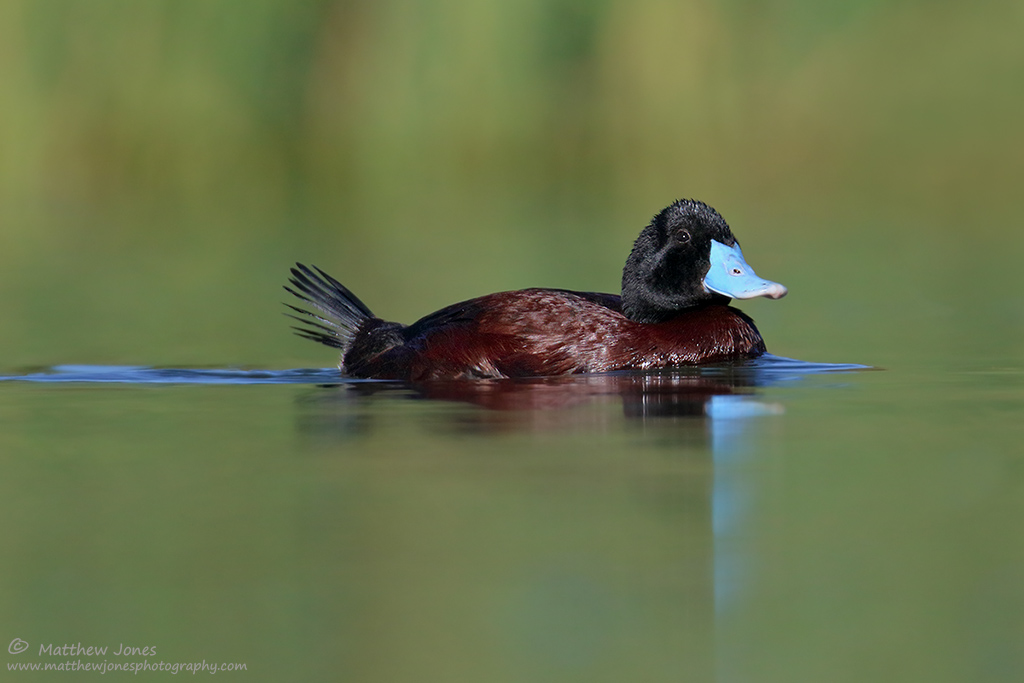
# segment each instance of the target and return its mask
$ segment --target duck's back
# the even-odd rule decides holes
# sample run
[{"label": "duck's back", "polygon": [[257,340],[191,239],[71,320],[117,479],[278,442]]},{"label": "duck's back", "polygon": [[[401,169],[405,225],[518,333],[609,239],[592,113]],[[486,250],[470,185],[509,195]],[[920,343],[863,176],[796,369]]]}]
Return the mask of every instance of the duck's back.
[{"label": "duck's back", "polygon": [[652,324],[635,322],[622,314],[618,295],[547,289],[528,289],[497,293],[448,306],[407,327],[373,318],[360,325],[342,359],[342,369],[350,376],[420,381],[434,379],[524,377],[667,367],[759,356],[766,350],[753,321],[739,311],[724,305],[708,305],[683,312],[668,321]]}]

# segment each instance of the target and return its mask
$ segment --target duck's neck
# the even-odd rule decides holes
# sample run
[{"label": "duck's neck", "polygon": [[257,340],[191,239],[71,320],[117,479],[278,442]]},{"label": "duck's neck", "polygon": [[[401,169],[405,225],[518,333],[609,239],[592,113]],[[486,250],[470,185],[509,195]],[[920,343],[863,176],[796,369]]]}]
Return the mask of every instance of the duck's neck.
[{"label": "duck's neck", "polygon": [[658,323],[667,321],[686,312],[712,305],[727,305],[731,300],[726,297],[714,295],[682,301],[677,297],[666,297],[650,291],[639,292],[635,290],[624,288],[621,295],[622,309],[623,314],[631,320],[641,323]]}]

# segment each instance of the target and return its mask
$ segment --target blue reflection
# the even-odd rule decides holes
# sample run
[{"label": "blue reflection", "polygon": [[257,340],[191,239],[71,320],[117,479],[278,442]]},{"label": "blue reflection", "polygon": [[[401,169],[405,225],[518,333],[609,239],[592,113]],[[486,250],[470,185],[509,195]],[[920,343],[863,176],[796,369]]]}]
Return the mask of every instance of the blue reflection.
[{"label": "blue reflection", "polygon": [[747,396],[715,396],[710,400],[707,408],[713,464],[712,504],[712,528],[714,539],[714,601],[716,614],[727,608],[737,597],[742,588],[745,563],[741,559],[734,540],[739,534],[752,506],[753,493],[746,483],[749,479],[738,475],[742,463],[750,458],[751,452],[747,428],[752,418],[781,414],[785,411],[780,404],[762,402]]},{"label": "blue reflection", "polygon": [[71,382],[90,383],[169,384],[318,384],[338,382],[340,378],[337,369],[258,370],[235,368],[201,369],[165,368],[140,366],[69,365],[54,366],[41,371],[18,374],[0,375],[0,381],[20,381],[50,383],[67,383]]}]

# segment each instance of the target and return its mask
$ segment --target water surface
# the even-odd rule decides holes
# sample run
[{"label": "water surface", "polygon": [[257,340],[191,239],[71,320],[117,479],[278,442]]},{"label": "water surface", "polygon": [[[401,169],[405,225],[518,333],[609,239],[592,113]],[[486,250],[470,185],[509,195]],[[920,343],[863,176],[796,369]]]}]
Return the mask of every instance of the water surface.
[{"label": "water surface", "polygon": [[1024,610],[1022,520],[1024,472],[1018,449],[1024,375],[1005,371],[948,373],[938,382],[903,372],[767,359],[684,371],[513,381],[443,382],[429,386],[341,381],[335,371],[66,366],[7,374],[0,385],[3,545],[9,558],[1,596],[16,637],[29,641],[157,645],[160,660],[243,662],[254,680],[720,680],[1010,680],[1024,669],[1019,638]]}]

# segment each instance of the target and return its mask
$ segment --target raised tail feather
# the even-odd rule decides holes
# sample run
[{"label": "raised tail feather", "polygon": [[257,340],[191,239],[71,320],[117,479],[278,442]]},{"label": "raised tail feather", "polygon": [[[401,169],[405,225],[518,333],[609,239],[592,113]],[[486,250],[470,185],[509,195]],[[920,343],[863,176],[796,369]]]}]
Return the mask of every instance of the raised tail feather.
[{"label": "raised tail feather", "polygon": [[315,266],[311,268],[298,262],[291,270],[290,282],[293,287],[284,286],[285,290],[317,311],[313,312],[288,304],[284,305],[305,317],[285,314],[301,323],[304,327],[292,327],[297,335],[341,350],[342,356],[349,350],[361,324],[375,317],[362,301],[339,282]]}]

